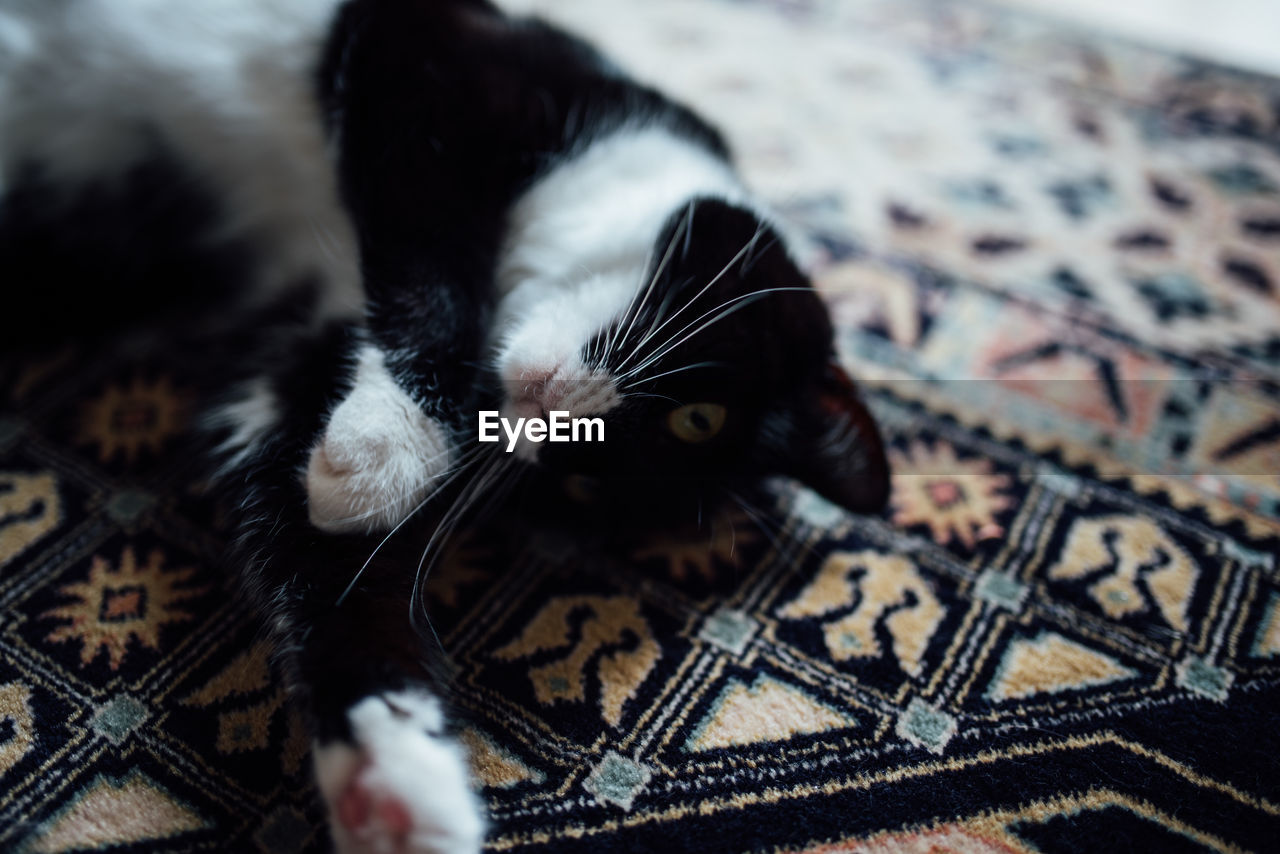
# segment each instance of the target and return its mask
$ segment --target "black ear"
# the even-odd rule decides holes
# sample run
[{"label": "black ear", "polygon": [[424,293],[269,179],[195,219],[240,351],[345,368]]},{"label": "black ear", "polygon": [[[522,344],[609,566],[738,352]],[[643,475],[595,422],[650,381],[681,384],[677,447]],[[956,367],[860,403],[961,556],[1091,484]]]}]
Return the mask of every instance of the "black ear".
[{"label": "black ear", "polygon": [[829,500],[853,512],[874,513],[882,509],[888,501],[890,490],[889,468],[881,436],[873,417],[861,399],[853,382],[840,366],[834,362],[829,363],[815,393],[802,403],[783,455],[784,473],[796,478]]}]

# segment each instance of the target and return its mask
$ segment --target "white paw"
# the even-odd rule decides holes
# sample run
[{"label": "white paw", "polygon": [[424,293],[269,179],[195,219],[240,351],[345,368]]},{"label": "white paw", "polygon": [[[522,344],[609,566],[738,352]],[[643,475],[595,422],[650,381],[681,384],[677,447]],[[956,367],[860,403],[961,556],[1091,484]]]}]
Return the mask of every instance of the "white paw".
[{"label": "white paw", "polygon": [[361,350],[352,391],[332,412],[324,432],[312,450],[305,478],[310,522],[329,533],[369,533],[393,529],[438,484],[449,465],[449,443],[443,425],[425,415],[387,372],[381,351],[369,345]]},{"label": "white paw", "polygon": [[403,692],[364,699],[348,712],[355,746],[337,743],[314,749],[318,783],[329,808],[331,831],[337,850],[345,854],[465,854],[480,851],[485,833],[478,800],[472,791],[464,750],[441,732],[443,720],[438,701],[422,693]]}]

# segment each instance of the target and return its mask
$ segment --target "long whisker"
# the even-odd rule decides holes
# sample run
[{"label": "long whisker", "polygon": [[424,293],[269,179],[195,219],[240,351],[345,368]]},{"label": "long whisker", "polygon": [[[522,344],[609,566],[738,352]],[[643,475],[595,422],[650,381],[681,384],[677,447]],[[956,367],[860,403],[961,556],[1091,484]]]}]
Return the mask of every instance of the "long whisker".
[{"label": "long whisker", "polygon": [[[347,523],[359,521],[379,515],[397,503],[398,499],[392,498],[381,504],[356,514],[335,519],[332,521],[338,523]],[[466,454],[451,466],[440,472],[431,476],[427,480],[428,484],[432,481],[447,477],[454,473],[459,466],[463,465],[467,454],[473,453],[474,449]],[[452,452],[452,448],[424,459],[424,464],[429,464]]]},{"label": "long whisker", "polygon": [[[734,500],[769,540],[775,551],[780,551],[782,545],[780,534],[782,529],[780,524],[776,523],[776,520],[768,520],[753,508],[747,500],[731,489],[725,488],[725,492]],[[771,530],[768,521],[774,521],[775,528]]]},{"label": "long whisker", "polygon": [[479,484],[487,479],[504,461],[502,456],[494,456],[482,470],[466,486],[463,493],[453,504],[437,524],[424,549],[418,565],[415,580],[415,590],[421,578],[422,568],[427,556],[445,528],[454,520],[461,517],[480,488]]},{"label": "long whisker", "polygon": [[779,243],[780,237],[774,236],[756,252],[758,240],[753,240],[751,247],[752,251],[743,260],[742,264],[739,269],[739,275],[745,277],[756,263],[758,259],[768,252],[771,248]]},{"label": "long whisker", "polygon": [[[771,293],[793,291],[812,292],[812,288],[805,286],[782,287],[761,289],[734,297],[707,311],[672,335],[665,343],[656,348],[655,353],[645,360],[642,364],[615,378],[621,380],[633,375],[666,355],[693,336],[729,314],[749,304],[745,301]],[[709,315],[727,306],[735,306],[719,315],[689,335],[674,344],[669,344],[677,336]]]},{"label": "long whisker", "polygon": [[[673,344],[670,339],[659,347],[657,351],[638,365],[616,378],[618,380],[628,379],[666,356],[691,338],[713,325],[720,320],[749,305],[751,301],[762,297],[776,288],[763,291],[758,291],[730,300],[726,303],[729,307],[725,308],[717,315]],[[707,315],[704,314],[673,335],[672,339]]]},{"label": "long whisker", "polygon": [[[467,486],[463,497],[458,500],[437,524],[422,553],[415,572],[411,595],[409,601],[409,616],[411,624],[417,627],[418,610],[417,605],[422,594],[424,576],[423,570],[428,554],[432,554],[432,548],[443,532],[448,536],[452,531],[461,515],[460,508],[466,503],[466,497],[474,493],[478,481],[483,475],[473,479]],[[423,618],[436,644],[442,652],[447,652],[424,607]],[[485,472],[485,476],[501,462],[501,457],[495,457]],[[438,558],[438,554],[433,554],[430,569]]]},{"label": "long whisker", "polygon": [[[494,475],[513,460],[505,455],[496,455],[490,462],[466,487],[464,493],[455,503],[438,523],[423,551],[416,570],[411,603],[417,602],[426,576],[434,566],[440,554],[432,552],[434,545],[448,536],[470,509],[481,492],[488,486]],[[432,554],[431,563],[427,563],[428,554]]]},{"label": "long whisker", "polygon": [[354,575],[335,602],[335,607],[341,606],[347,597],[355,587],[363,573],[374,559],[382,547],[420,510],[427,504],[435,493],[433,491],[426,496],[393,527],[382,539]]},{"label": "long whisker", "polygon": [[695,205],[694,200],[691,199],[688,203],[687,208],[686,219],[688,223],[685,233],[684,245],[682,251],[682,258],[687,258],[692,242],[693,226],[693,217]]},{"label": "long whisker", "polygon": [[[676,245],[682,234],[691,230],[693,208],[691,203],[677,227],[673,232],[662,257],[647,285],[642,291],[638,290],[620,319],[615,332],[621,334],[611,335],[601,359],[600,364],[610,355],[617,344],[627,339],[641,313],[674,253]],[[628,314],[632,315],[625,331],[622,331],[622,325],[627,319]]]},{"label": "long whisker", "polygon": [[[781,535],[786,526],[783,522],[769,515],[761,508],[757,507],[753,509],[751,503],[744,497],[732,490],[725,488],[726,493],[738,503],[741,507],[756,523],[770,540],[775,549],[782,549]],[[807,557],[818,552],[814,545],[792,536],[790,540],[791,544],[798,546],[803,556]],[[779,536],[771,536],[767,527],[770,522]]]},{"label": "long whisker", "polygon": [[[480,511],[481,516],[502,499],[518,481],[520,472],[504,465],[512,460],[498,457],[483,474],[473,481],[467,497],[455,506],[456,512],[452,512],[447,519],[442,520],[425,548],[416,573],[410,601],[410,622],[416,625],[420,614],[440,649],[444,652],[444,647],[431,621],[425,598],[425,581],[446,550],[443,546],[433,552],[433,545],[439,539],[441,543],[452,536],[458,525],[470,512],[475,505],[477,499],[495,479],[499,482]],[[425,560],[430,552],[430,561]]]},{"label": "long whisker", "polygon": [[683,402],[665,395],[636,392],[628,392],[623,395],[629,398],[634,397],[663,399],[671,402],[678,406],[684,406]]},{"label": "long whisker", "polygon": [[651,377],[649,377],[626,384],[621,388],[626,389],[639,385],[644,382],[651,382],[661,378],[686,371],[707,367],[724,366],[726,363],[718,361],[706,361],[682,367]]},{"label": "long whisker", "polygon": [[704,294],[724,277],[736,262],[744,256],[763,233],[763,227],[757,229],[755,234],[705,286],[677,311],[669,316],[660,324],[646,334],[642,340],[638,342],[631,352],[618,366],[619,371],[640,351],[649,340],[690,307]]},{"label": "long whisker", "polygon": [[340,606],[355,587],[363,573],[374,559],[382,547],[415,515],[437,494],[460,476],[467,467],[474,461],[478,448],[473,448],[464,455],[458,465],[453,468],[451,473],[445,481],[433,489],[388,532],[373,550],[356,573],[335,602],[335,607]]},{"label": "long whisker", "polygon": [[[489,499],[474,512],[474,519],[482,520],[505,498],[519,481],[524,469],[517,467],[499,466],[488,480],[497,481],[489,492]],[[420,585],[415,579],[415,585],[411,600],[411,621],[415,620],[415,615],[420,611],[438,645],[443,647],[430,619],[430,614],[427,607],[425,582]],[[473,500],[466,512],[455,515],[445,532],[445,539],[452,537],[458,525],[476,507]],[[427,578],[437,563],[448,551],[448,546],[442,543],[442,547],[431,557],[422,574],[422,578]],[[483,488],[476,493],[482,492]]]}]

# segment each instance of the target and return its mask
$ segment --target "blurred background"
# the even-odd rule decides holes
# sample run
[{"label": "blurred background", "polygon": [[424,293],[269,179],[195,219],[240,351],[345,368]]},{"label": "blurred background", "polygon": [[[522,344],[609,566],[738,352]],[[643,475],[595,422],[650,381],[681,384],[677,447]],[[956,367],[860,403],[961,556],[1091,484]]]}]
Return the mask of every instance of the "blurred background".
[{"label": "blurred background", "polygon": [[1216,61],[1280,74],[1280,2],[1271,0],[1122,0],[996,0],[1000,5],[1034,10],[1077,23],[1095,26],[1171,49],[1182,51]]}]

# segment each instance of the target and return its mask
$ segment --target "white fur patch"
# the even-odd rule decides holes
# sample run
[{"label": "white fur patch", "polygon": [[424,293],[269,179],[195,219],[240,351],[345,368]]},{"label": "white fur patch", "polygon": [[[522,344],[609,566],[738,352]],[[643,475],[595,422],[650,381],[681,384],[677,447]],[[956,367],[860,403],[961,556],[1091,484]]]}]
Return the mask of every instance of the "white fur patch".
[{"label": "white fur patch", "polygon": [[[426,693],[406,691],[365,698],[347,712],[355,747],[340,743],[315,747],[313,752],[318,784],[330,810],[332,835],[340,853],[393,851],[465,854],[480,851],[485,829],[477,799],[473,792],[464,751],[457,743],[440,734],[444,720],[438,701]],[[352,823],[349,802],[354,796],[363,806],[363,821]]]},{"label": "white fur patch", "polygon": [[112,180],[150,153],[156,134],[219,198],[228,216],[209,239],[246,239],[266,249],[256,285],[264,300],[307,276],[322,281],[321,314],[327,317],[359,317],[363,304],[354,231],[340,203],[314,91],[314,71],[338,0],[220,0],[215,4],[174,3],[169,0],[78,0],[74,1],[16,0],[0,7],[0,188],[28,161],[39,162],[51,180],[68,185],[87,180]]},{"label": "white fur patch", "polygon": [[354,384],[350,393],[333,411],[324,432],[311,454],[305,478],[310,522],[329,533],[371,532],[391,529],[418,505],[448,468],[451,456],[446,433],[442,425],[425,415],[387,371],[381,350],[367,345],[359,351]]},{"label": "white fur patch", "polygon": [[278,399],[266,379],[259,378],[244,383],[238,391],[234,400],[210,412],[205,421],[206,426],[213,429],[230,427],[231,433],[216,449],[218,455],[227,455],[218,474],[223,475],[237,468],[256,453],[261,442],[278,423],[280,415]]},{"label": "white fur patch", "polygon": [[514,206],[498,269],[499,290],[502,296],[490,338],[496,364],[508,391],[507,409],[514,411],[521,391],[533,378],[578,372],[582,347],[623,312],[647,281],[642,281],[658,232],[666,220],[696,196],[709,196],[740,204],[752,204],[729,166],[699,146],[660,127],[635,126],[593,143],[533,186]]}]

